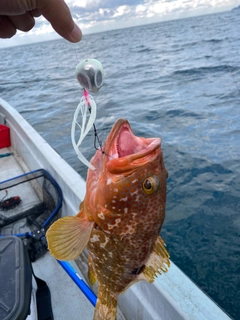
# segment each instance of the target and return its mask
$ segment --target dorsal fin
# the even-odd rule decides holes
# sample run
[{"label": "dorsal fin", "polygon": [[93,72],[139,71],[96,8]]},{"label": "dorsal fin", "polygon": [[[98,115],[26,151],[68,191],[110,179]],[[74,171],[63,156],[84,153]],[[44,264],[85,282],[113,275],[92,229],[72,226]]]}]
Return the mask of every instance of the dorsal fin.
[{"label": "dorsal fin", "polygon": [[160,236],[159,235],[155,242],[153,248],[153,250],[145,264],[145,267],[142,274],[140,274],[139,280],[144,279],[151,283],[152,282],[153,282],[155,277],[157,277],[157,274],[162,274],[163,272],[167,272],[169,267],[170,267],[170,259],[169,261],[170,256],[167,250],[166,249],[164,242]]}]

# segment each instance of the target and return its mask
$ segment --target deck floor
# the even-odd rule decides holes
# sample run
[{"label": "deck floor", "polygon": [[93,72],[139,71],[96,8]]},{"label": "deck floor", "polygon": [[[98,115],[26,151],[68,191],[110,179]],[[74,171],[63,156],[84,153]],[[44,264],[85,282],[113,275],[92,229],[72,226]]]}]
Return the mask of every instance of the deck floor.
[{"label": "deck floor", "polygon": [[[16,160],[13,154],[12,156],[1,157],[0,160],[0,181],[3,181],[9,179],[9,178],[17,176],[23,173],[23,171],[22,169]],[[7,153],[12,153],[12,149],[10,148],[1,148],[0,151],[0,155],[9,154]]]},{"label": "deck floor", "polygon": [[[47,282],[51,292],[51,297],[54,319],[59,320],[93,320],[94,308],[89,301],[66,273],[54,258],[48,253],[43,256],[35,262],[33,264],[35,274],[42,279]],[[83,278],[83,276],[80,271],[78,271],[79,275]]]},{"label": "deck floor", "polygon": [[[51,299],[54,319],[61,320],[93,320],[94,308],[90,302],[53,257],[48,253],[47,253],[32,264],[36,276],[44,280],[49,287],[51,294]],[[0,182],[20,175],[31,170],[26,167],[27,166],[14,150],[11,148],[4,148],[0,149],[0,155],[11,153],[14,155],[4,157],[0,157]],[[21,195],[22,203],[25,203],[24,198],[31,198],[35,203],[38,199],[36,194],[29,184],[25,184],[24,190],[20,184],[15,191]],[[10,234],[15,233],[8,225],[2,229],[4,234]],[[74,267],[82,279],[86,280],[83,274],[74,262],[72,262]],[[119,309],[118,312],[118,320],[126,320]],[[26,320],[34,320],[36,319],[34,315],[30,315]],[[0,191],[0,200],[5,195],[5,191]],[[33,289],[33,298],[36,287],[34,284]],[[10,197],[15,195],[8,194]]]},{"label": "deck floor", "polygon": [[[45,255],[32,264],[36,276],[44,280],[48,285],[50,289],[54,319],[61,320],[81,320],[79,319],[88,320],[93,320],[94,308],[87,298],[83,294],[54,258],[47,252]],[[14,151],[14,155],[4,157],[0,157],[0,182],[20,175],[24,173],[23,167],[24,165],[18,157],[18,156]],[[21,198],[25,196],[32,197],[33,201],[36,201],[36,196],[35,192],[27,187],[27,190],[20,190]],[[1,155],[13,152],[11,148],[2,148],[0,151],[0,155]],[[0,191],[0,199],[6,194],[2,191]],[[84,278],[79,269],[78,271],[79,275]],[[35,317],[30,316],[29,319],[35,319]],[[26,172],[29,169],[24,168]]]}]

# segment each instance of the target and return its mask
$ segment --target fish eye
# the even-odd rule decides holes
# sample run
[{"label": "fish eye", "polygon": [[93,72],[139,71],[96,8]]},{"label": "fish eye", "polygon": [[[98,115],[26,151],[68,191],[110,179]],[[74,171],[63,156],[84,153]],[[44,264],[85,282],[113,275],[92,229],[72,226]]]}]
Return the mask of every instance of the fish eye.
[{"label": "fish eye", "polygon": [[143,189],[146,194],[152,194],[154,193],[159,189],[160,183],[159,179],[155,176],[151,177],[149,177],[144,180],[143,185]]}]

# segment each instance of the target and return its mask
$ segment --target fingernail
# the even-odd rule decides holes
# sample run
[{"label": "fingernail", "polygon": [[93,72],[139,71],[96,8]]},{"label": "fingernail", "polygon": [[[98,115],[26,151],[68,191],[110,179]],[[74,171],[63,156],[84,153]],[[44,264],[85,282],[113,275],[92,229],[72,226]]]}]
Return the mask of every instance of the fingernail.
[{"label": "fingernail", "polygon": [[82,33],[79,27],[75,24],[73,29],[70,34],[72,42],[79,42],[82,38]]}]

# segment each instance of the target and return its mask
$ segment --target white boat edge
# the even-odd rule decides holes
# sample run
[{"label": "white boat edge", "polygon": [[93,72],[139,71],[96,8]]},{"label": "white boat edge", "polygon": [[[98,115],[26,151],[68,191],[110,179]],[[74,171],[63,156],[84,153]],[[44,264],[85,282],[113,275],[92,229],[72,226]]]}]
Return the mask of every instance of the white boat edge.
[{"label": "white boat edge", "polygon": [[[176,320],[180,319],[211,320],[223,320],[231,318],[201,290],[171,261],[171,266],[168,272],[160,276],[151,284],[144,282],[140,282],[130,287],[124,294],[119,296],[118,305],[126,319],[147,320]],[[84,199],[85,191],[85,180],[44,140],[18,112],[5,101],[0,98],[0,123],[5,124],[10,127],[11,137],[11,143],[14,148],[22,158],[30,170],[44,168],[51,174],[61,187],[64,197],[63,207],[62,211],[67,215],[76,215],[80,202]],[[83,253],[78,260],[78,265],[82,274],[86,276],[87,264],[86,256]]]}]

